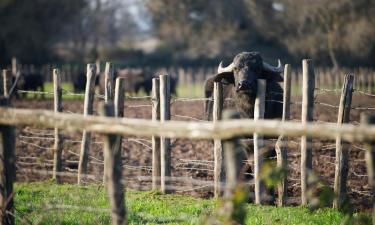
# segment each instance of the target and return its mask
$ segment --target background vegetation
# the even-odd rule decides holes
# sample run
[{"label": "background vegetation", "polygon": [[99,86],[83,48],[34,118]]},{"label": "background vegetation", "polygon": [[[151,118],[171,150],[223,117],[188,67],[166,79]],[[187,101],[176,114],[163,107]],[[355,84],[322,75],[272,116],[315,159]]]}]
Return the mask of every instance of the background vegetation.
[{"label": "background vegetation", "polygon": [[302,57],[311,57],[321,66],[361,66],[374,67],[375,47],[375,2],[371,0],[321,0],[317,1],[301,0],[297,1],[289,0],[178,0],[68,0],[64,1],[54,0],[0,0],[0,18],[2,29],[0,33],[0,64],[9,64],[11,56],[17,56],[23,64],[40,64],[48,62],[70,62],[83,63],[99,58],[115,61],[123,65],[194,65],[217,64],[218,59],[231,57],[240,51],[256,50],[262,52],[266,59],[280,58],[292,63],[299,63]]}]

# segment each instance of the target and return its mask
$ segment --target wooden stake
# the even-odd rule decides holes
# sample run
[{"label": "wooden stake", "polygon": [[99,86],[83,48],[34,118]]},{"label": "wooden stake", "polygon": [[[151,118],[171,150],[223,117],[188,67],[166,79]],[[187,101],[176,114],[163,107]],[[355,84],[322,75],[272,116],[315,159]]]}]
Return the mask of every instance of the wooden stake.
[{"label": "wooden stake", "polygon": [[[15,177],[15,134],[14,127],[8,126],[0,125],[0,186],[0,224],[12,225],[15,223],[14,212],[14,203],[13,199],[14,195],[13,190],[13,184]],[[0,106],[5,107],[9,106],[9,101],[5,98],[0,98]]]},{"label": "wooden stake", "polygon": [[[313,121],[314,94],[315,85],[315,76],[313,67],[313,63],[311,59],[304,59],[303,62],[303,84],[302,95],[303,93],[302,100],[302,115],[301,120],[303,125],[310,121]],[[311,137],[303,136],[301,138],[301,202],[303,206],[308,204],[307,194],[308,188],[308,179],[312,169],[312,141]]]},{"label": "wooden stake", "polygon": [[[365,148],[366,150],[365,155],[367,168],[368,178],[369,185],[371,189],[371,200],[373,205],[372,214],[372,224],[375,224],[375,139],[371,141],[370,141],[365,144]],[[364,125],[374,125],[375,123],[375,116],[371,116],[363,114],[361,116],[361,124]]]},{"label": "wooden stake", "polygon": [[12,57],[12,75],[15,76],[16,76],[18,69],[18,65],[16,57]]},{"label": "wooden stake", "polygon": [[[223,147],[225,156],[224,156],[226,172],[226,178],[225,193],[224,195],[226,199],[231,199],[234,195],[235,190],[240,180],[241,175],[241,171],[243,163],[242,152],[243,152],[240,146],[239,142],[237,138],[227,139],[223,140]],[[239,113],[233,111],[227,110],[229,111],[225,111],[223,116],[224,120],[240,119]]]},{"label": "wooden stake", "polygon": [[[263,202],[264,189],[264,185],[261,179],[261,167],[262,169],[265,148],[263,136],[258,134],[259,133],[254,133],[254,167],[255,189],[255,204],[262,204]],[[257,85],[257,95],[254,106],[254,121],[261,120],[259,119],[264,119],[265,107],[266,80],[259,79]]]},{"label": "wooden stake", "polygon": [[105,72],[105,102],[108,103],[109,101],[113,101],[114,95],[114,71],[113,64],[109,62],[106,63]]},{"label": "wooden stake", "polygon": [[[61,183],[61,178],[58,174],[62,171],[62,165],[61,158],[63,147],[63,137],[61,133],[58,128],[55,128],[54,133],[55,140],[54,143],[54,156],[53,173],[53,177],[58,184]],[[57,68],[53,70],[54,92],[54,111],[57,112],[62,112],[62,96],[61,79],[60,72]]]},{"label": "wooden stake", "polygon": [[[284,122],[290,120],[290,113],[291,91],[291,68],[290,64],[286,64],[284,71],[284,82],[283,105],[283,110],[282,121]],[[277,164],[278,168],[285,172],[286,175],[288,169],[287,162],[287,147],[288,138],[283,135],[279,137],[276,146],[277,160]],[[287,194],[287,175],[281,181],[278,186],[278,206],[283,206],[286,204]]]},{"label": "wooden stake", "polygon": [[[124,188],[122,182],[122,168],[121,145],[121,136],[111,135],[104,135],[104,150],[105,158],[104,156],[105,177],[107,190],[111,204],[112,214],[111,212],[112,222],[113,225],[118,225],[127,224],[127,216],[125,207],[124,194]],[[102,115],[110,117],[114,117],[114,107],[112,103],[106,103],[102,108]]]},{"label": "wooden stake", "polygon": [[3,95],[6,97],[10,96],[9,95],[12,84],[12,75],[9,70],[3,69],[5,70],[2,70],[3,87]]},{"label": "wooden stake", "polygon": [[[224,183],[225,179],[224,156],[223,150],[222,147],[222,143],[220,139],[215,139],[214,142],[214,195],[215,197],[219,197],[221,196],[223,192],[222,187],[222,183]],[[221,83],[219,82],[215,82],[214,85],[214,92],[213,115],[213,122],[215,123],[220,120],[222,119],[223,101],[223,87]]]},{"label": "wooden stake", "polygon": [[[160,142],[160,137],[154,136],[152,136],[152,186],[153,190],[155,190],[160,189],[161,169],[161,163]],[[159,121],[160,119],[160,83],[158,78],[153,78],[152,83],[153,84],[152,89],[152,120],[155,121]]]},{"label": "wooden stake", "polygon": [[[350,145],[348,142],[343,142],[339,135],[336,139],[336,152],[335,169],[335,173],[334,190],[337,196],[333,203],[333,207],[340,209],[344,201],[347,197],[347,191],[346,186],[348,174],[348,152]],[[350,113],[352,97],[354,76],[349,74],[344,77],[345,78],[342,90],[339,107],[338,120],[337,124],[340,125],[343,123],[348,123],[350,118]]]},{"label": "wooden stake", "polygon": [[[161,153],[161,191],[164,193],[170,192],[167,189],[170,179],[168,179],[171,175],[171,161],[170,142],[170,138],[161,137],[160,145]],[[160,75],[159,80],[160,78],[160,113],[161,111],[160,118],[161,122],[170,120],[170,79],[168,75]]]},{"label": "wooden stake", "polygon": [[[87,78],[85,94],[84,107],[84,116],[92,115],[93,113],[94,92],[96,73],[96,68],[95,64],[88,64],[87,67],[87,72],[86,76]],[[88,158],[90,149],[91,141],[91,133],[84,130],[83,132],[82,139],[81,149],[79,162],[78,173],[78,184],[81,185],[85,184],[86,181],[85,176],[87,174],[87,170]]]}]

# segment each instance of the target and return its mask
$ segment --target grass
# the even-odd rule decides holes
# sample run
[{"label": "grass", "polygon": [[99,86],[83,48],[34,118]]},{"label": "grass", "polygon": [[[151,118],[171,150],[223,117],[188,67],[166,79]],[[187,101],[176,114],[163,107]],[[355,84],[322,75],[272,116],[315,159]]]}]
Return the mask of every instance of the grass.
[{"label": "grass", "polygon": [[[63,90],[63,94],[62,96],[63,100],[83,100],[85,96],[81,95],[70,95],[68,94],[69,92],[74,93],[73,85],[72,84],[67,82],[63,82],[61,85]],[[44,87],[44,92],[48,92],[49,93],[44,95],[44,99],[51,100],[53,100],[54,97],[53,92],[53,83],[51,82],[45,82]],[[35,94],[33,93],[26,93],[26,98],[29,99],[35,99]],[[40,99],[40,95],[38,93],[37,98]],[[80,93],[77,94],[84,94],[84,92]]]},{"label": "grass", "polygon": [[[15,186],[15,192],[16,220],[18,224],[26,223],[39,224],[110,224],[111,220],[109,211],[110,207],[105,190],[102,186],[91,185],[86,187],[81,187],[74,185],[56,185],[50,182],[40,182],[36,183],[17,183]],[[126,204],[129,214],[128,219],[130,224],[200,224],[204,215],[212,213],[218,204],[217,200],[211,200],[195,198],[181,195],[162,195],[158,192],[147,191],[143,192],[138,191],[128,190],[126,196]],[[271,206],[255,206],[250,204],[246,207],[248,216],[246,220],[246,224],[340,224],[344,216],[340,213],[332,209],[327,208],[316,211],[312,213],[307,208],[299,207],[288,207],[278,208]]]},{"label": "grass", "polygon": [[203,85],[204,84],[193,84],[189,85],[178,85],[177,88],[177,95],[178,97],[191,98],[201,98],[204,96]]},{"label": "grass", "polygon": [[[183,85],[185,86],[179,85],[177,88],[177,97],[198,98],[203,97],[203,86],[200,84],[195,84],[191,85]],[[73,85],[71,83],[67,82],[63,82],[62,84],[63,94],[63,100],[83,100],[85,96],[81,95],[70,95],[67,93],[74,93]],[[46,82],[44,85],[44,91],[50,93],[45,95],[44,98],[48,100],[53,100],[54,97],[52,93],[53,93],[53,83],[51,82]],[[27,99],[35,99],[34,94],[35,93],[27,93],[26,96]],[[139,96],[144,96],[147,94],[142,90],[136,95]],[[82,93],[76,93],[79,94],[84,94],[84,92],[80,92]],[[40,98],[39,94],[37,97]]]}]

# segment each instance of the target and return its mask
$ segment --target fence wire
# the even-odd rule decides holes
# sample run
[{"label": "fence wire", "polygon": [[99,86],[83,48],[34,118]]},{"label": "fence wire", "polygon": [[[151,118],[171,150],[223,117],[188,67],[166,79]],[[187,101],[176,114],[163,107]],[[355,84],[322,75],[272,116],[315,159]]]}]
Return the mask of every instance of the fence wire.
[{"label": "fence wire", "polygon": [[[178,170],[195,171],[200,171],[213,172],[213,161],[208,160],[178,159],[174,169]],[[183,187],[170,185],[168,188],[177,192],[187,192],[207,189],[211,190],[213,186],[213,181],[204,181],[191,178],[179,177],[174,177],[171,181],[187,182],[191,185],[202,185],[200,186],[187,188],[188,184]],[[27,133],[35,136],[20,135],[20,139],[26,139],[53,140],[56,138],[50,137],[44,137],[54,135],[52,130],[41,132],[30,131],[23,130]],[[53,160],[44,159],[36,162],[17,161],[17,164],[33,166],[39,165],[51,168]],[[123,168],[129,170],[144,171],[148,173],[152,173],[152,166],[148,165],[136,165],[124,164]],[[213,101],[213,98],[181,98],[171,97],[171,104],[178,102],[190,102]],[[124,140],[138,144],[152,151],[151,141],[143,139],[138,139],[124,138]],[[339,93],[342,89],[334,89],[314,88],[320,92],[315,95],[327,93]],[[46,147],[42,146],[22,140],[20,140],[20,143],[28,145],[45,150],[53,150],[53,147]],[[172,114],[173,117],[197,121],[206,121],[201,119],[186,115]],[[131,100],[152,100],[152,96],[127,96],[124,98]],[[76,178],[77,174],[77,170],[66,167],[64,168],[72,172],[62,172],[61,174]],[[356,193],[363,196],[370,197],[370,192],[366,190],[357,190],[351,188],[350,192]],[[300,179],[291,177],[288,177],[288,181],[294,182],[290,187],[300,187]],[[314,101],[315,104],[332,108],[337,109],[339,106],[323,102]],[[98,165],[103,165],[103,160],[90,156],[89,157],[93,160],[88,163]],[[375,107],[357,106],[350,108],[354,110],[375,110]],[[332,150],[336,148],[335,144],[324,145],[319,147],[320,150]],[[49,92],[29,91],[19,90],[20,93],[48,94],[53,95],[53,93]],[[126,105],[127,108],[133,108],[152,107],[152,104],[144,104],[140,105]],[[300,169],[298,164],[289,164],[288,169],[298,173]],[[133,178],[139,181],[151,181],[152,176],[140,176]],[[63,95],[80,96],[84,96],[84,94],[70,92],[63,89]],[[365,174],[361,174],[353,171],[349,174],[361,179],[368,176]],[[375,95],[359,90],[353,90],[356,93],[371,97],[375,97]],[[334,160],[335,156],[323,155],[316,155],[330,160]],[[64,141],[72,143],[81,143],[81,140],[74,140],[64,139]],[[88,175],[89,179],[97,181],[98,175]],[[78,164],[78,161],[72,160],[65,160],[65,163]],[[288,157],[300,157],[300,154],[288,153]],[[289,144],[300,146],[299,142],[289,140]],[[366,150],[358,145],[350,145],[354,148],[360,150]],[[283,101],[271,100],[266,100],[269,102],[275,102],[283,104]],[[28,160],[32,160],[33,157],[23,157],[18,158]],[[291,102],[291,104],[297,105],[301,105],[303,102]],[[104,99],[103,95],[94,94],[100,99]],[[281,95],[284,93],[273,92],[270,94]],[[79,157],[79,154],[69,150],[69,152]],[[325,161],[326,164],[335,165],[330,161]],[[95,144],[103,144],[103,142],[91,142]],[[230,98],[226,98],[225,101],[234,101]],[[52,175],[52,172],[40,173],[45,174]],[[19,168],[16,171],[27,171]],[[244,173],[248,175],[255,175],[252,173]],[[253,162],[253,160],[246,160],[246,162]],[[31,170],[34,172],[39,170]],[[269,159],[276,159],[274,157]],[[72,113],[74,112],[66,111]],[[140,186],[135,187],[140,188]]]}]

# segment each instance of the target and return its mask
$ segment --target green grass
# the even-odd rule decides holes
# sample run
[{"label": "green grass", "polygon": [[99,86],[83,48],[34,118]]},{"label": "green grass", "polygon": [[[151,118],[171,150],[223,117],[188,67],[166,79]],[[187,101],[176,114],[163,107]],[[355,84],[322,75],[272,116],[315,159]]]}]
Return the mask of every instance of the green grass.
[{"label": "green grass", "polygon": [[204,96],[203,84],[192,84],[190,85],[178,85],[177,88],[177,95],[178,97],[191,98],[200,98]]},{"label": "green grass", "polygon": [[[51,224],[110,224],[109,204],[105,190],[102,186],[95,186],[81,187],[74,185],[58,185],[48,182],[42,182],[40,183],[17,183],[15,186],[15,193],[16,219],[18,224],[24,223]],[[129,212],[129,224],[200,224],[204,215],[212,213],[218,204],[218,200],[208,200],[179,195],[162,195],[157,192],[144,192],[128,190],[126,196],[126,205]],[[246,224],[340,224],[344,216],[333,209],[322,209],[311,213],[307,208],[299,207],[288,207],[278,208],[271,206],[256,206],[249,204],[247,207],[247,215]]]},{"label": "green grass", "polygon": [[[198,98],[203,97],[203,85],[201,84],[194,84],[190,85],[181,85],[177,86],[177,97]],[[72,84],[67,82],[63,82],[62,84],[63,94],[63,100],[83,100],[85,96],[81,95],[69,95],[69,93],[74,93],[73,86]],[[51,82],[46,82],[44,85],[44,91],[49,93],[53,93],[53,83]],[[49,100],[53,100],[54,97],[53,94],[46,94],[44,97]],[[34,93],[27,93],[26,96],[27,99],[34,99]],[[141,88],[141,91],[136,95],[139,96],[146,96],[146,92],[144,92]],[[80,92],[82,93],[77,93],[80,94],[84,94],[84,92]]]},{"label": "green grass", "polygon": [[[83,100],[85,96],[81,95],[69,95],[69,93],[74,93],[73,85],[72,84],[67,82],[63,82],[61,85],[63,90],[63,97],[62,95],[63,100]],[[45,93],[44,98],[49,100],[53,100],[54,96],[53,95],[53,83],[51,82],[45,82],[44,85],[44,92],[48,92],[48,94],[46,94]],[[27,93],[26,96],[27,99],[35,99],[35,94],[33,93]],[[38,93],[37,98],[41,99],[40,98],[40,95]],[[77,94],[84,94],[84,92],[80,93]]]}]

